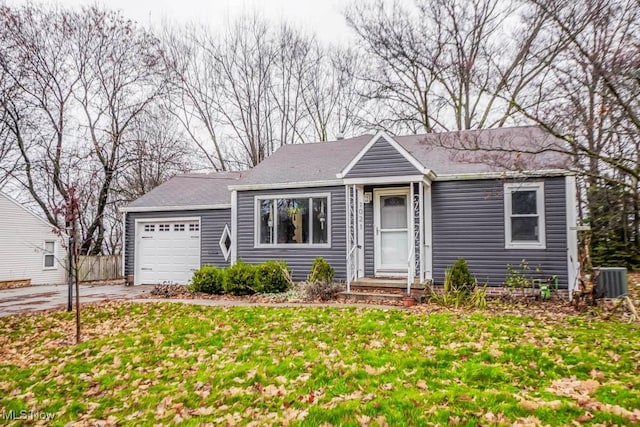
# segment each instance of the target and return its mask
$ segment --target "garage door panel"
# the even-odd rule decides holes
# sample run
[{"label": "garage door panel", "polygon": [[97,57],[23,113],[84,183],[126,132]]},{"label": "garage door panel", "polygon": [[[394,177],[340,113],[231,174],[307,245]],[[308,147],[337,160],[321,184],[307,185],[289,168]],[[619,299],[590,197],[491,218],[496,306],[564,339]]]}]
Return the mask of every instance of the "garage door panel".
[{"label": "garage door panel", "polygon": [[150,284],[168,282],[186,284],[191,280],[193,274],[200,266],[200,245],[199,222],[191,220],[174,221],[160,220],[149,220],[139,225],[137,229],[136,250],[136,257],[138,262],[137,283]]}]

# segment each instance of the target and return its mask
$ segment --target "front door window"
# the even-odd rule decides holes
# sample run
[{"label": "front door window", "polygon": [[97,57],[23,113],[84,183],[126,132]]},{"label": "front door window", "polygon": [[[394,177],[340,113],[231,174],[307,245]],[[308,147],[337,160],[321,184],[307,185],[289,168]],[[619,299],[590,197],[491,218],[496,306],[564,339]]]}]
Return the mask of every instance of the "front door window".
[{"label": "front door window", "polygon": [[377,270],[400,271],[405,271],[407,267],[408,253],[408,213],[407,215],[408,196],[406,193],[400,194],[380,194],[377,200],[377,208],[379,211],[379,219],[376,233],[378,254],[379,252]]}]

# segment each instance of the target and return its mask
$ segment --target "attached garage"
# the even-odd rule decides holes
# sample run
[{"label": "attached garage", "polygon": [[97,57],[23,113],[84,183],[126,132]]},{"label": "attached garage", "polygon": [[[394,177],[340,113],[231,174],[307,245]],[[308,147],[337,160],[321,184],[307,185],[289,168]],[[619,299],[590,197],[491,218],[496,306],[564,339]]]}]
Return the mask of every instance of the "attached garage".
[{"label": "attached garage", "polygon": [[231,194],[227,187],[238,179],[239,174],[231,172],[215,174],[192,174],[176,176],[130,204],[121,209],[125,226],[124,243],[125,250],[124,265],[125,276],[135,285],[172,283],[179,284],[188,284],[191,280],[194,272],[203,265],[228,266],[230,262],[231,232]]},{"label": "attached garage", "polygon": [[169,283],[186,284],[190,281],[193,274],[200,266],[200,218],[186,218],[172,220],[166,219],[136,220],[136,243],[137,262],[135,276],[137,284],[146,284]]}]

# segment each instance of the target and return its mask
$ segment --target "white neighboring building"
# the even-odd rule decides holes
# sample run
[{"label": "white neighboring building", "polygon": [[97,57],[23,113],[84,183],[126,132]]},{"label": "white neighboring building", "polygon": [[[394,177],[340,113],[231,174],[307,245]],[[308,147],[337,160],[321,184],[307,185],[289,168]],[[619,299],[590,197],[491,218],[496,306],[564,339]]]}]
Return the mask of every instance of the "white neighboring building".
[{"label": "white neighboring building", "polygon": [[48,222],[36,215],[8,196],[0,192],[0,281],[30,279],[32,284],[61,284],[66,282],[66,250],[63,244],[63,238],[54,233],[53,228]]}]

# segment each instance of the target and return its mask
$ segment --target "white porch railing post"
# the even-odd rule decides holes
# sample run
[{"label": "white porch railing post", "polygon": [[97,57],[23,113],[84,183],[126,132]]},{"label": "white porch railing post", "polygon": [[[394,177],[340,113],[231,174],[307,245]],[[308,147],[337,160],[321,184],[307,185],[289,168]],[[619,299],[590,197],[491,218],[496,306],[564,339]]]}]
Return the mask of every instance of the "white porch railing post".
[{"label": "white porch railing post", "polygon": [[419,248],[420,270],[420,283],[423,283],[425,280],[425,273],[424,246],[424,185],[421,181],[419,184]]},{"label": "white porch railing post", "polygon": [[411,212],[407,236],[407,238],[409,245],[408,249],[409,255],[407,262],[407,295],[410,295],[411,291],[411,286],[413,279],[414,268],[415,258],[415,230],[414,191],[414,183],[410,181],[410,214]]},{"label": "white porch railing post", "polygon": [[351,223],[350,212],[351,214],[349,191],[349,187],[347,184],[345,187],[345,196],[346,218],[346,269],[346,276],[347,292],[350,292],[351,276],[350,266],[351,246]]}]

